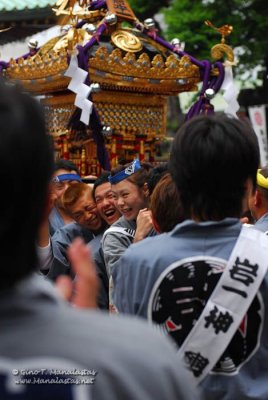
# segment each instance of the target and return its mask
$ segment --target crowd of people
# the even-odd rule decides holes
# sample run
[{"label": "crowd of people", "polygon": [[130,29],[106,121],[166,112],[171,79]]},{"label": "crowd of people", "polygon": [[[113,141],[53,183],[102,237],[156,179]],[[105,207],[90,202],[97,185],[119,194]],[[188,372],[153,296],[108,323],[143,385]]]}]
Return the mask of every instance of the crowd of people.
[{"label": "crowd of people", "polygon": [[[131,163],[119,165],[110,171],[105,171],[91,184],[84,183],[75,165],[69,160],[53,160],[53,149],[46,131],[43,112],[37,101],[17,88],[1,83],[0,98],[0,161],[3,186],[12,197],[2,196],[1,252],[3,273],[1,282],[0,309],[2,320],[0,347],[0,399],[32,398],[57,399],[90,399],[195,400],[268,399],[267,373],[268,323],[266,305],[268,301],[267,254],[268,244],[268,167],[259,168],[259,151],[256,137],[250,126],[237,119],[222,115],[198,116],[184,123],[175,137],[168,163],[156,166],[134,159]],[[63,369],[72,378],[67,384],[57,385],[54,380],[63,379]],[[83,382],[81,370],[91,377],[90,383]],[[252,224],[244,224],[247,211],[252,217]],[[36,377],[47,380],[42,384],[33,384]]]}]

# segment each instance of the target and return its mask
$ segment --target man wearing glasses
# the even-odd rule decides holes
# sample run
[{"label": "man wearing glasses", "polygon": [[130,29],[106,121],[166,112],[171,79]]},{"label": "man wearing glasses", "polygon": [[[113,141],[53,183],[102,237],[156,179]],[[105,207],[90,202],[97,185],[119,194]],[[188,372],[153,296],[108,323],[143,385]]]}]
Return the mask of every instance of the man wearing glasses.
[{"label": "man wearing glasses", "polygon": [[62,196],[66,190],[69,186],[78,182],[82,182],[78,169],[75,164],[68,160],[60,159],[55,162],[55,168],[51,183],[51,201],[53,201],[53,207],[49,216],[49,226],[50,234],[53,235],[58,229],[67,224],[73,222],[72,217],[67,213],[63,207],[62,202]]}]

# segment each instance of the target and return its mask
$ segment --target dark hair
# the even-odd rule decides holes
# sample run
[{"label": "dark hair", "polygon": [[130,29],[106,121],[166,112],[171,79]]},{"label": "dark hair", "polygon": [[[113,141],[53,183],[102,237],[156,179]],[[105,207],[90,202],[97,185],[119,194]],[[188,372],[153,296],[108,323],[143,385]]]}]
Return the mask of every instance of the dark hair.
[{"label": "dark hair", "polygon": [[[268,189],[265,188],[258,185],[257,186],[257,187],[260,192],[262,196],[265,201],[268,201]],[[268,166],[265,166],[260,169],[260,174],[264,176],[266,178],[268,178]]]},{"label": "dark hair", "polygon": [[168,173],[168,163],[165,162],[153,168],[150,173],[150,176],[147,183],[148,185],[149,194],[150,196],[153,192],[153,191],[157,184],[164,175]]},{"label": "dark hair", "polygon": [[105,183],[109,182],[109,181],[108,177],[110,176],[110,172],[108,171],[103,171],[99,177],[95,180],[93,187],[93,196],[95,201],[95,192],[97,187]]},{"label": "dark hair", "polygon": [[180,201],[180,197],[175,184],[170,174],[166,173],[159,181],[156,185],[151,197],[150,208],[152,212],[153,217],[157,224],[161,232],[168,232],[172,230],[176,225],[184,220],[183,213]]},{"label": "dark hair", "polygon": [[72,161],[64,159],[59,159],[55,161],[54,172],[58,171],[56,170],[64,169],[68,171],[72,171],[72,170],[76,171],[77,174],[79,174],[79,170],[78,168]]},{"label": "dark hair", "polygon": [[191,119],[182,126],[175,138],[172,146],[169,166],[171,173],[179,191],[186,219],[194,217],[200,220],[220,220],[226,217],[240,217],[242,210],[242,203],[245,192],[245,183],[248,178],[252,180],[254,187],[256,183],[256,173],[259,161],[259,151],[256,136],[249,125],[237,119],[221,115],[209,116],[204,115]]},{"label": "dark hair", "polygon": [[43,217],[48,193],[48,185],[53,169],[53,150],[46,131],[43,111],[39,103],[29,95],[16,87],[8,85],[1,81],[0,86],[0,178],[2,187],[4,191],[0,197],[1,222],[0,227],[0,256],[1,272],[0,289],[7,289],[26,276],[37,267],[36,240],[40,224]]},{"label": "dark hair", "polygon": [[[142,163],[140,169],[133,174],[131,175],[127,178],[126,179],[135,185],[141,188],[143,187],[145,183],[147,183],[149,179],[150,173],[153,167],[150,163]],[[113,176],[122,171],[131,165],[133,163],[129,163],[124,165],[119,165],[111,170],[111,176]]]}]

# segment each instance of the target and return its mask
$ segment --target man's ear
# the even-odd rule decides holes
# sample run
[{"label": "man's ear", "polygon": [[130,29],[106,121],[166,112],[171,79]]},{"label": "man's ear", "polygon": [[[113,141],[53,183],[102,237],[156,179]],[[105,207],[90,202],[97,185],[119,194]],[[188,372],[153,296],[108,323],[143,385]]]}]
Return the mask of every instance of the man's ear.
[{"label": "man's ear", "polygon": [[248,178],[245,182],[245,191],[246,197],[253,196],[255,194],[256,190],[253,185],[252,179]]},{"label": "man's ear", "polygon": [[143,188],[143,190],[145,197],[149,197],[150,195],[148,185],[147,183],[144,183]]},{"label": "man's ear", "polygon": [[255,195],[254,204],[256,207],[260,207],[262,204],[262,197],[261,192],[257,189],[256,188]]}]

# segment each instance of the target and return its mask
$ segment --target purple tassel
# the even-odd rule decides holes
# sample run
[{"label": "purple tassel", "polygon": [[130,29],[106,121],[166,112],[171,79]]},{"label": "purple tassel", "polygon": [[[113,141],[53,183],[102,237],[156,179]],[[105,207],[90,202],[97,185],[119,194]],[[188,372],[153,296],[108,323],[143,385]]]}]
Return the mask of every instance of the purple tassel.
[{"label": "purple tassel", "polygon": [[102,1],[97,1],[91,4],[88,9],[91,10],[97,10],[103,8],[107,9],[107,7],[106,0],[100,0]]},{"label": "purple tassel", "polygon": [[[93,138],[96,144],[97,148],[97,157],[100,163],[101,167],[105,170],[110,170],[110,164],[108,155],[107,150],[105,146],[104,138],[102,134],[102,126],[95,106],[93,105],[92,113],[90,120],[90,126],[92,130],[93,134]],[[104,32],[106,28],[106,24],[102,23],[99,27],[96,33],[84,47],[80,46],[77,46],[78,54],[78,67],[88,72],[88,52],[93,45],[97,42],[100,35]],[[81,111],[78,107],[74,112],[70,119],[68,124],[68,128],[74,130],[83,131],[87,130],[85,124],[80,121]],[[88,74],[85,84],[90,85],[90,79]]]}]

